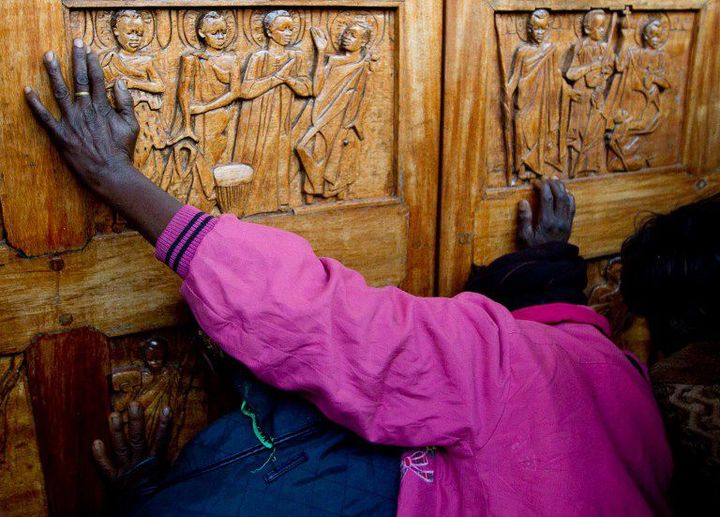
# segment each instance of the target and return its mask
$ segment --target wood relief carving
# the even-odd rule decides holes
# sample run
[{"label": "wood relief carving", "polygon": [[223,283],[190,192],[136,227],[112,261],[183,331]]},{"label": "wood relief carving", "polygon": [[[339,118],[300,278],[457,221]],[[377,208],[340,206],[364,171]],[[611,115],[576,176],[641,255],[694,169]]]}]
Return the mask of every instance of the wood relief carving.
[{"label": "wood relief carving", "polygon": [[45,513],[45,494],[43,488],[43,476],[41,468],[34,422],[24,372],[24,363],[21,354],[16,356],[0,358],[0,512],[3,516],[40,515]]},{"label": "wood relief carving", "polygon": [[500,65],[498,73],[501,86],[502,149],[496,145],[490,155],[505,159],[503,164],[496,162],[491,168],[491,186],[511,186],[545,176],[571,178],[665,167],[679,164],[685,99],[695,13],[680,11],[671,12],[647,11],[635,13],[626,8],[623,12],[593,9],[584,13],[538,9],[529,13],[495,13]]},{"label": "wood relief carving", "polygon": [[192,332],[185,329],[177,329],[115,339],[111,343],[112,385],[112,407],[126,418],[130,401],[139,401],[145,409],[148,436],[153,437],[162,410],[166,405],[173,409],[174,427],[169,449],[170,454],[173,458],[187,442],[208,423],[208,403],[206,371]]},{"label": "wood relief carving", "polygon": [[[80,37],[100,54],[109,96],[114,82],[123,78],[132,94],[141,128],[134,156],[135,164],[148,178],[180,200],[212,213],[229,212],[242,216],[291,210],[314,203],[393,196],[396,180],[393,167],[395,142],[394,13],[389,11],[294,9],[287,10],[235,9],[207,10],[125,9],[112,10],[70,10],[71,36]],[[98,219],[98,229],[109,227],[107,213]],[[114,229],[122,229],[122,221],[116,221]]]}]

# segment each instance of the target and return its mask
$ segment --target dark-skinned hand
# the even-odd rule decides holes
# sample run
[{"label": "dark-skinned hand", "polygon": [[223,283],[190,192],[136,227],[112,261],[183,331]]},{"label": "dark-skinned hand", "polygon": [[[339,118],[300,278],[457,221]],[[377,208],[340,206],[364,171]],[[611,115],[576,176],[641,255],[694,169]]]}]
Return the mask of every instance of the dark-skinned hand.
[{"label": "dark-skinned hand", "polygon": [[533,182],[534,186],[539,195],[539,211],[536,224],[533,226],[533,213],[530,203],[526,200],[521,201],[518,208],[519,212],[518,239],[519,243],[522,247],[531,247],[553,242],[567,242],[570,237],[575,211],[575,199],[566,189],[562,181],[554,179]]},{"label": "dark-skinned hand", "polygon": [[61,117],[57,120],[43,104],[34,90],[26,85],[24,92],[29,107],[74,174],[89,188],[126,217],[140,233],[153,244],[172,217],[181,207],[178,201],[150,181],[132,165],[132,158],[139,127],[134,111],[132,96],[123,80],[117,80],[112,88],[117,109],[111,107],[106,91],[104,74],[97,56],[80,40],[75,40],[72,49],[74,92],[70,91],[62,74],[57,56],[51,50],[45,54],[44,62]]},{"label": "dark-skinned hand", "polygon": [[113,461],[108,454],[105,444],[102,440],[95,440],[92,450],[96,463],[105,479],[110,483],[118,495],[132,499],[143,498],[153,493],[165,475],[167,463],[165,458],[172,428],[172,413],[169,407],[162,408],[154,438],[149,445],[145,433],[145,420],[143,407],[137,402],[131,402],[128,411],[128,431],[126,439],[121,415],[114,411],[109,417],[109,427]]}]

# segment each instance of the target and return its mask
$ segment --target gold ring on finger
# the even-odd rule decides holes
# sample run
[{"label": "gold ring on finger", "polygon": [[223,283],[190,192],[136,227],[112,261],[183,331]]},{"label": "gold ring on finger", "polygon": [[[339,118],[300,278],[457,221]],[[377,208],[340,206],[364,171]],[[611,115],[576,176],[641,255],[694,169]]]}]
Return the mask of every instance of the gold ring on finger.
[{"label": "gold ring on finger", "polygon": [[77,93],[76,91],[74,95],[77,97],[82,96],[89,96],[90,94],[90,92],[84,91],[78,91]]}]

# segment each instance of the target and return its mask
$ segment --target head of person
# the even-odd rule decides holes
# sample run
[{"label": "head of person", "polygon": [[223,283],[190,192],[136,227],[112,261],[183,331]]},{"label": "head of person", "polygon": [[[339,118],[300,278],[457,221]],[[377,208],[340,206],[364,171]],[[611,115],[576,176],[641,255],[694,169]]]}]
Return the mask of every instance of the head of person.
[{"label": "head of person", "polygon": [[126,9],[115,12],[111,18],[111,29],[121,48],[126,51],[131,52],[136,52],[140,48],[145,30],[144,22],[141,15],[138,11],[131,9]]},{"label": "head of person", "polygon": [[355,52],[366,48],[370,41],[372,33],[371,27],[366,23],[362,21],[356,21],[347,26],[344,30],[341,36],[340,41],[341,48],[346,51]]},{"label": "head of person", "polygon": [[197,27],[198,37],[210,48],[217,50],[223,49],[227,43],[227,37],[228,31],[227,22],[222,15],[215,11],[210,11],[202,16],[199,21]]},{"label": "head of person", "polygon": [[606,13],[601,9],[592,9],[583,17],[583,31],[588,37],[594,41],[600,41],[604,40],[606,31]]},{"label": "head of person", "polygon": [[263,20],[263,26],[267,37],[279,45],[286,46],[290,44],[293,38],[294,26],[294,22],[290,13],[285,10],[276,10],[267,14]]},{"label": "head of person", "polygon": [[644,222],[636,232],[626,240],[622,247],[621,256],[623,266],[621,286],[622,295],[630,310],[647,319],[654,346],[667,355],[693,342],[720,340],[720,237],[717,230],[720,219],[720,193],[709,198],[677,209],[667,214],[653,216]]},{"label": "head of person", "polygon": [[663,46],[665,39],[665,32],[663,24],[660,20],[652,20],[644,25],[642,33],[642,38],[645,45],[656,50]]},{"label": "head of person", "polygon": [[540,44],[544,42],[549,31],[550,25],[550,15],[548,11],[544,9],[539,9],[532,12],[529,18],[527,28],[529,38],[533,43]]},{"label": "head of person", "polygon": [[153,373],[158,373],[164,369],[167,349],[167,342],[161,338],[152,338],[145,341],[143,352],[145,362],[149,370]]}]

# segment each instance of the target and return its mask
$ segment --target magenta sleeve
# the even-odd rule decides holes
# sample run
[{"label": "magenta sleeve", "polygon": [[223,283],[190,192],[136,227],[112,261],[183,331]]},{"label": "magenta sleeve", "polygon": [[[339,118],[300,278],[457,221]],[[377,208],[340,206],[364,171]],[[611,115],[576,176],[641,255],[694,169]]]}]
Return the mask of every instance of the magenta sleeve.
[{"label": "magenta sleeve", "polygon": [[217,219],[187,204],[176,213],[158,239],[156,244],[155,255],[157,259],[167,264],[184,279],[188,273],[190,264],[198,247],[207,234],[211,232],[217,222]]}]

